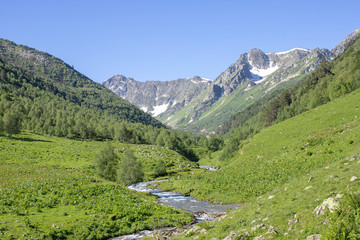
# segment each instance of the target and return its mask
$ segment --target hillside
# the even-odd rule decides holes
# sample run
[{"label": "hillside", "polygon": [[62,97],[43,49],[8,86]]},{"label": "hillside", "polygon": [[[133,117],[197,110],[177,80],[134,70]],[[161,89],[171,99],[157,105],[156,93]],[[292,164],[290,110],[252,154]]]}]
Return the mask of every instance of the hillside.
[{"label": "hillside", "polygon": [[82,109],[87,109],[104,114],[111,115],[120,120],[124,120],[128,122],[140,123],[157,127],[164,127],[161,123],[128,102],[116,96],[104,87],[99,84],[94,82],[77,71],[72,67],[60,60],[50,55],[25,46],[17,45],[14,43],[0,38],[0,57],[1,75],[2,95],[6,94],[16,93],[16,95],[31,95],[32,100],[39,98],[37,95],[42,95],[47,94],[52,99],[57,98],[59,102],[67,102]]},{"label": "hillside", "polygon": [[[325,214],[317,216],[315,210],[325,199],[332,198],[339,202],[351,214],[359,209],[360,198],[356,194],[359,190],[359,182],[353,179],[359,178],[360,143],[358,139],[360,132],[359,109],[360,91],[358,90],[350,94],[339,98],[327,104],[265,129],[245,142],[234,158],[226,162],[221,169],[216,172],[209,172],[202,175],[185,177],[175,184],[175,189],[169,185],[165,184],[161,187],[185,192],[189,191],[199,198],[204,198],[219,202],[235,202],[242,205],[239,209],[228,213],[226,217],[213,223],[198,224],[198,231],[177,238],[182,239],[200,237],[197,239],[208,239],[214,237],[222,239],[234,231],[239,235],[248,231],[248,240],[261,235],[267,239],[271,237],[275,239],[305,239],[308,235],[321,234],[326,239],[349,239],[336,234],[353,233],[359,234],[358,221],[353,219],[346,220],[346,216],[353,217],[359,215],[338,215],[327,210]],[[273,227],[276,231],[267,231]]]}]

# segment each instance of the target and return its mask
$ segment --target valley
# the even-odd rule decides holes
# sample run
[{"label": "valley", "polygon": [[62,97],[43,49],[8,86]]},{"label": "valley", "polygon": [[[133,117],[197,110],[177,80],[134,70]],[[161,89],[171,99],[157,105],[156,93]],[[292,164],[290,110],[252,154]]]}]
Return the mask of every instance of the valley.
[{"label": "valley", "polygon": [[153,232],[143,239],[169,239],[165,229],[172,229],[171,239],[358,239],[360,235],[359,209],[360,131],[360,29],[357,29],[331,50],[295,48],[284,52],[265,53],[255,48],[241,55],[237,61],[213,80],[197,76],[162,82],[154,81],[142,82],[117,74],[102,84],[96,83],[61,60],[49,54],[0,38],[0,239],[109,239],[145,231]]}]

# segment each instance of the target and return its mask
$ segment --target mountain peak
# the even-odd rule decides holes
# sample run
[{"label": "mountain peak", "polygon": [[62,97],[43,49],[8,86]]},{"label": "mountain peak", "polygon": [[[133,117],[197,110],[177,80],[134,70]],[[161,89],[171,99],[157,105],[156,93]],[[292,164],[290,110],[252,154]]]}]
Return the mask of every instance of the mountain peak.
[{"label": "mountain peak", "polygon": [[360,35],[360,28],[357,28],[355,31],[350,34],[341,42],[335,47],[331,50],[334,54],[336,56],[344,51],[348,43],[355,39],[356,37]]},{"label": "mountain peak", "polygon": [[248,54],[248,60],[252,66],[253,66],[259,69],[266,69],[269,67],[270,61],[268,55],[267,55],[262,51],[260,49],[254,48],[253,50],[252,48]]}]

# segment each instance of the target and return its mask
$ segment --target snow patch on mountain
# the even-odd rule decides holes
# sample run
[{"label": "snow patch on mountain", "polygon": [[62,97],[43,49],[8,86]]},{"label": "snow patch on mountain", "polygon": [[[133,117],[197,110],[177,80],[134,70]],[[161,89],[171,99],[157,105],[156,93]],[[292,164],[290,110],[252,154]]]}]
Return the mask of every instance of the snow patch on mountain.
[{"label": "snow patch on mountain", "polygon": [[295,50],[300,50],[309,52],[312,50],[301,48],[294,48],[292,49],[287,51],[279,52],[274,53],[278,55],[286,54]]},{"label": "snow patch on mountain", "polygon": [[[265,69],[261,69],[254,66],[251,61],[249,61],[250,67],[251,65],[250,72],[252,76],[252,81],[258,83],[259,83],[265,80],[267,76],[271,74],[277,70],[279,69],[279,67],[271,62],[270,63],[270,67]],[[275,66],[272,66],[273,65]]]},{"label": "snow patch on mountain", "polygon": [[167,103],[160,105],[152,107],[154,108],[153,112],[152,110],[151,113],[153,116],[157,116],[166,111],[168,107],[168,103]]},{"label": "snow patch on mountain", "polygon": [[146,107],[141,107],[140,109],[145,112],[149,111],[148,110],[148,108]]}]

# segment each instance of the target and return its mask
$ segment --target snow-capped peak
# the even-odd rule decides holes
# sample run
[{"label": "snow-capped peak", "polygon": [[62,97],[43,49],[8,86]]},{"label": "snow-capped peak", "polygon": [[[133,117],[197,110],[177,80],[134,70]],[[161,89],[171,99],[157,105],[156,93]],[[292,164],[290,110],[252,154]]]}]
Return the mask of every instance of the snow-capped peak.
[{"label": "snow-capped peak", "polygon": [[292,49],[287,51],[279,52],[274,53],[278,55],[286,54],[293,51],[298,50],[310,52],[311,50],[303,48],[294,48]]}]

